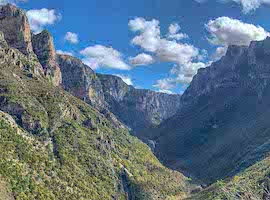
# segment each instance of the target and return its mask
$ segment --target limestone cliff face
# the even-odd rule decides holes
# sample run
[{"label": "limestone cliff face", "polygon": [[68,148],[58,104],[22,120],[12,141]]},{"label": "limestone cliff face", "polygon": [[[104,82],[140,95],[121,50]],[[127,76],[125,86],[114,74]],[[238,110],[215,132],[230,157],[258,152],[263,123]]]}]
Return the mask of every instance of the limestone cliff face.
[{"label": "limestone cliff face", "polygon": [[49,77],[52,81],[55,86],[56,86],[60,85],[62,81],[62,77],[59,65],[56,61],[56,54],[53,39],[51,35],[48,31],[42,31],[41,33],[32,36],[32,41],[33,49],[39,60],[43,68],[45,76]]},{"label": "limestone cliff face", "polygon": [[128,126],[137,134],[144,137],[138,133],[143,130],[157,125],[168,118],[174,115],[177,111],[180,106],[180,99],[181,95],[171,95],[162,93],[158,93],[150,90],[135,89],[133,86],[129,86],[120,78],[115,76],[98,74],[99,79],[102,84],[105,100],[108,104],[109,108],[122,122]]},{"label": "limestone cliff face", "polygon": [[10,48],[16,49],[17,50],[24,55],[25,59],[29,60],[29,66],[34,64],[32,71],[34,71],[36,75],[44,75],[42,67],[37,58],[37,57],[33,51],[33,49],[31,39],[31,32],[29,23],[26,14],[20,9],[16,7],[11,4],[6,4],[8,5],[2,6],[0,8],[0,23],[1,39],[2,37],[6,41],[5,45],[1,41],[1,46],[8,46]]},{"label": "limestone cliff face", "polygon": [[102,90],[102,86],[98,78],[92,69],[85,65],[78,59],[74,57],[66,55],[57,55],[57,60],[59,64],[62,73],[62,77],[63,81],[62,82],[64,89],[68,91],[75,96],[94,106],[99,109],[101,109],[105,107],[104,95]]},{"label": "limestone cliff face", "polygon": [[33,52],[31,41],[31,33],[30,26],[28,22],[28,20],[24,12],[16,7],[10,4],[8,4],[5,6],[0,7],[0,30],[4,33],[7,43],[12,47],[21,51],[23,54],[28,55],[32,54]]},{"label": "limestone cliff face", "polygon": [[29,60],[27,56],[22,53],[17,49],[10,47],[5,39],[5,36],[3,32],[1,30],[0,32],[0,64],[9,65],[15,65],[22,69],[29,77],[39,77],[43,76],[43,71],[39,62],[34,60]]},{"label": "limestone cliff face", "polygon": [[153,91],[136,89],[132,86],[128,86],[121,78],[111,75],[96,74],[92,69],[85,65],[79,60],[73,57],[66,55],[58,55],[58,62],[61,69],[63,81],[62,83],[64,88],[72,94],[78,97],[88,103],[94,106],[102,112],[110,111],[124,124],[133,130],[136,134],[140,131],[157,125],[168,118],[175,114],[180,105],[180,95],[172,95],[157,93]]},{"label": "limestone cliff face", "polygon": [[270,128],[269,120],[270,106],[270,37],[263,41],[257,42],[252,42],[248,47],[242,46],[230,46],[226,54],[223,58],[204,69],[199,70],[188,88],[184,93],[181,100],[182,105],[179,111],[173,117],[162,123],[158,129],[153,130],[154,137],[153,140],[157,141],[156,151],[167,165],[175,169],[181,170],[210,183],[222,178],[232,175],[238,171],[242,170],[263,158],[270,150],[269,140]]}]

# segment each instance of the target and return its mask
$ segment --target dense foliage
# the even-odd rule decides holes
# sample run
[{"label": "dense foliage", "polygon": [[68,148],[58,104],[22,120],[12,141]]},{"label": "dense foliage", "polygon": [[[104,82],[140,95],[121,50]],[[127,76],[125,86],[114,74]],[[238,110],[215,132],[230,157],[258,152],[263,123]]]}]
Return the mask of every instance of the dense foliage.
[{"label": "dense foliage", "polygon": [[180,199],[185,195],[185,178],[180,173],[171,171],[162,166],[146,145],[130,135],[126,129],[116,127],[101,114],[87,104],[65,92],[61,88],[55,87],[41,77],[21,70],[17,66],[2,64],[0,72],[0,107],[2,111],[0,115],[0,175],[10,187],[11,191],[16,198],[28,200],[35,199],[91,199],[95,200],[102,199],[124,199],[128,198],[137,199]]}]

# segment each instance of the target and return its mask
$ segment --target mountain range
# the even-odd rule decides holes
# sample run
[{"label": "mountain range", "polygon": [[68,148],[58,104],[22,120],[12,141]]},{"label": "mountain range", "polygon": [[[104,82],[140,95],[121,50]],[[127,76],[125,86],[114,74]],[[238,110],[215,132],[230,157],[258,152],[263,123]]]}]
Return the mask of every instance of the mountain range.
[{"label": "mountain range", "polygon": [[200,69],[183,95],[167,94],[136,88],[127,84],[117,76],[96,73],[79,59],[68,55],[61,55],[56,53],[52,36],[47,30],[37,34],[32,34],[25,12],[10,4],[0,7],[0,199],[118,199],[136,200],[175,199],[251,199],[251,194],[261,199],[267,199],[270,173],[269,151],[270,147],[269,137],[270,131],[269,114],[270,108],[270,38],[260,41],[254,41],[248,46],[229,46],[226,55],[208,67]]}]

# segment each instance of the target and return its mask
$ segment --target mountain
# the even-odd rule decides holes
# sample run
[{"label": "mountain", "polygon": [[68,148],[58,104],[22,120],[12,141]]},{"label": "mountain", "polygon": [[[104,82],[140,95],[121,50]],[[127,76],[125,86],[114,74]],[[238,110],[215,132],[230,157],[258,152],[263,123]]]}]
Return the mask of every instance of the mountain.
[{"label": "mountain", "polygon": [[210,66],[199,70],[190,85],[181,97],[181,106],[179,111],[172,118],[168,119],[157,128],[152,131],[154,137],[150,138],[156,142],[156,153],[165,165],[173,169],[181,171],[208,184],[227,177],[231,177],[265,158],[270,149],[269,137],[270,131],[270,122],[269,124],[270,111],[270,38],[267,38],[263,41],[257,41],[251,42],[249,46],[230,46],[225,56]]},{"label": "mountain", "polygon": [[150,90],[136,89],[132,86],[127,85],[121,78],[115,76],[107,75],[97,74],[102,85],[105,100],[108,104],[108,109],[116,115],[122,122],[128,126],[134,131],[136,135],[144,137],[139,132],[147,128],[153,127],[159,125],[163,121],[174,115],[180,106],[180,99],[181,95],[173,95],[155,92]]},{"label": "mountain", "polygon": [[142,138],[145,136],[139,133],[144,130],[158,125],[163,121],[174,115],[180,106],[180,99],[181,95],[173,95],[155,92],[150,90],[137,89],[132,86],[127,85],[122,79],[116,76],[110,75],[97,74],[91,69],[76,58],[66,55],[57,55],[57,61],[60,67],[62,75],[62,84],[64,89],[93,106],[97,108],[101,111],[108,110],[114,114],[120,121],[131,129],[134,134]]},{"label": "mountain", "polygon": [[98,98],[94,95],[102,97],[104,88],[98,77],[90,68],[85,66],[79,60],[72,57],[56,55],[50,34],[45,31],[37,35],[31,35],[27,18],[21,10],[10,4],[0,7],[0,67],[0,188],[0,199],[93,199],[120,199],[139,200],[160,199],[181,199],[187,196],[189,189],[188,179],[178,172],[170,170],[163,166],[153,154],[149,147],[136,138],[131,136],[123,124],[107,109],[101,109],[106,103],[105,98]]}]

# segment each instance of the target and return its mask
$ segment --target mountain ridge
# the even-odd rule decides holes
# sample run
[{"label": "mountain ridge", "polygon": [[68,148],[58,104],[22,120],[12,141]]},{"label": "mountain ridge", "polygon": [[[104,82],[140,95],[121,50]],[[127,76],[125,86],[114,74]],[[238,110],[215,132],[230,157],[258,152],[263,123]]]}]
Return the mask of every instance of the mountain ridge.
[{"label": "mountain ridge", "polygon": [[[0,188],[4,189],[3,193],[7,198],[11,195],[10,199],[89,199],[117,199],[121,200],[128,199],[182,199],[189,193],[188,180],[181,173],[165,168],[153,154],[147,145],[131,135],[122,123],[108,110],[102,112],[64,90],[53,79],[61,73],[55,73],[58,67],[54,65],[57,58],[53,54],[52,41],[47,31],[40,34],[34,46],[35,52],[38,52],[38,56],[25,54],[14,47],[9,46],[11,41],[5,41],[6,30],[0,37],[0,138]],[[9,4],[0,8],[1,17],[0,24],[3,19],[7,23],[10,19],[16,27],[20,27],[20,19],[25,17],[24,12]],[[3,17],[1,10],[10,11],[12,18],[6,11]],[[53,73],[47,73],[47,66]],[[41,43],[42,50],[37,49]]]},{"label": "mountain ridge", "polygon": [[225,56],[205,69],[200,69],[187,89],[182,96],[180,111],[171,118],[163,122],[159,128],[153,130],[154,135],[152,140],[156,141],[156,153],[164,162],[166,166],[186,172],[197,178],[201,179],[206,183],[212,183],[220,179],[232,176],[244,169],[254,164],[264,158],[266,153],[270,150],[268,145],[266,144],[268,140],[269,126],[267,119],[269,108],[268,100],[270,95],[270,61],[269,59],[270,39],[269,37],[264,40],[251,42],[248,47],[240,46],[230,46]]}]

